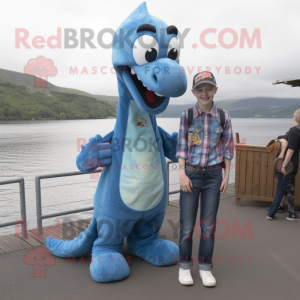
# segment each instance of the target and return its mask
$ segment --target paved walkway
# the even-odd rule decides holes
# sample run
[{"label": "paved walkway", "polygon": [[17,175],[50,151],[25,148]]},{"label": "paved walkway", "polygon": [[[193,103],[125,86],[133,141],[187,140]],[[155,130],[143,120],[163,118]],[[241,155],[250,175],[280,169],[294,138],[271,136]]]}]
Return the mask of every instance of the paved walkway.
[{"label": "paved walkway", "polygon": [[[234,187],[232,184],[221,198],[218,220],[224,225],[218,225],[213,262],[213,273],[217,280],[217,286],[213,288],[207,288],[202,285],[198,272],[197,265],[193,265],[192,274],[196,283],[192,286],[181,286],[178,281],[178,266],[158,267],[151,265],[137,257],[131,256],[130,268],[131,272],[128,278],[118,282],[106,283],[98,283],[92,280],[89,270],[89,257],[84,257],[72,263],[66,259],[55,257],[54,265],[46,267],[45,277],[34,277],[34,266],[24,264],[24,258],[33,246],[42,245],[43,241],[31,239],[39,244],[28,246],[23,243],[24,250],[16,250],[0,254],[0,298],[6,300],[13,299],[122,299],[138,300],[145,299],[238,299],[265,299],[299,299],[300,289],[300,262],[299,257],[300,235],[300,222],[290,222],[285,219],[287,213],[276,215],[276,219],[268,222],[265,218],[269,203],[241,199],[242,207],[236,206],[234,195]],[[179,226],[174,231],[173,227],[179,224],[179,214],[178,203],[174,202],[167,211],[160,235],[178,244],[179,232]],[[83,230],[85,221],[77,222],[77,231],[73,225],[67,224],[70,236]],[[197,256],[199,238],[195,235],[193,239],[193,255]],[[10,245],[11,237],[6,242],[0,241],[6,246]],[[125,257],[129,255],[124,245],[123,253]],[[243,229],[248,228],[244,233],[238,230],[239,226]]]}]

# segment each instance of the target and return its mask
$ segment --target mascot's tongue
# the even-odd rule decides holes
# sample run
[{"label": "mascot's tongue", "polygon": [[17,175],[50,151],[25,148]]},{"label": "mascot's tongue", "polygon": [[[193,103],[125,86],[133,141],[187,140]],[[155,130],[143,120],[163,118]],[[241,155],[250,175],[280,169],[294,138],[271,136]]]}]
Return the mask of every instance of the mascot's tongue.
[{"label": "mascot's tongue", "polygon": [[150,91],[147,91],[146,94],[146,96],[148,100],[150,103],[154,103],[155,101],[155,97],[154,92]]}]

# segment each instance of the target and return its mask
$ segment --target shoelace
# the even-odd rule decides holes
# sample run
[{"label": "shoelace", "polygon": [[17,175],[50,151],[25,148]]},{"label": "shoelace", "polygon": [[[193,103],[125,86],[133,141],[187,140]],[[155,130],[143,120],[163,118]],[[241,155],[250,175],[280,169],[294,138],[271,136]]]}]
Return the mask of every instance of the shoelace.
[{"label": "shoelace", "polygon": [[211,272],[209,271],[202,271],[205,273],[206,277],[213,277]]},{"label": "shoelace", "polygon": [[183,271],[184,275],[183,273],[184,277],[189,276],[190,278],[189,269],[186,269]]}]

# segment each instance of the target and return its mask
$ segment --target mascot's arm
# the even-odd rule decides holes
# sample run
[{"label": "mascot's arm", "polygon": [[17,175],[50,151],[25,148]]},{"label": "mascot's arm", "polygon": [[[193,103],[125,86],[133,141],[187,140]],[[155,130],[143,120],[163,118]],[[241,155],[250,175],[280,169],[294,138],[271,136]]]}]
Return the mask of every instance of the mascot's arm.
[{"label": "mascot's arm", "polygon": [[111,145],[110,143],[113,135],[113,131],[102,138],[98,133],[95,137],[90,138],[88,143],[81,147],[81,152],[77,155],[76,160],[76,164],[79,170],[84,173],[89,173],[93,172],[97,168],[106,166],[111,164],[112,155],[111,150]]},{"label": "mascot's arm", "polygon": [[165,156],[171,160],[175,162],[178,162],[178,159],[176,158],[176,154],[177,140],[178,132],[173,132],[172,135],[171,135],[165,131],[165,130],[158,126],[159,131],[161,136],[164,153]]}]

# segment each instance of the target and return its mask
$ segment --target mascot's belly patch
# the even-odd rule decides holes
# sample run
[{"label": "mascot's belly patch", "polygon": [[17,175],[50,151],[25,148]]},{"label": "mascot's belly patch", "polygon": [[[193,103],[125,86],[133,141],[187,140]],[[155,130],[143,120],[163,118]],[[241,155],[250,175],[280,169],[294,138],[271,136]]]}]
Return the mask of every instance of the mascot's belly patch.
[{"label": "mascot's belly patch", "polygon": [[129,207],[136,210],[146,210],[151,208],[158,204],[162,197],[164,188],[164,182],[163,178],[160,154],[156,140],[155,135],[149,115],[141,111],[138,107],[135,101],[130,101],[126,133],[126,137],[121,168],[120,181],[120,192],[123,202]]}]

